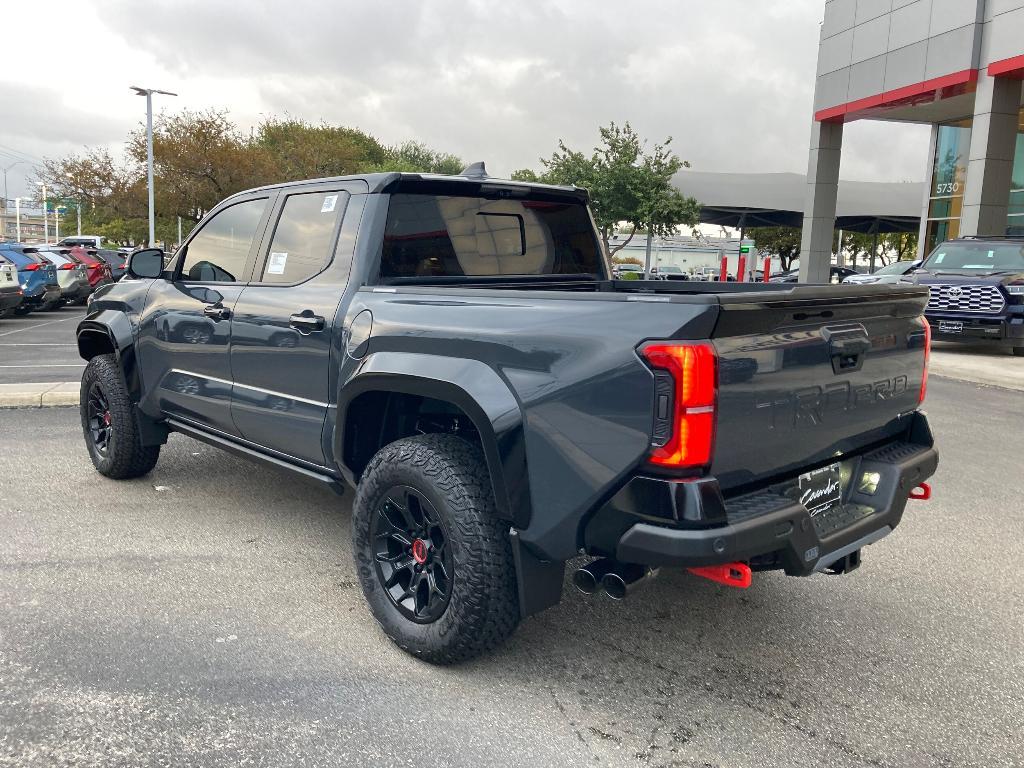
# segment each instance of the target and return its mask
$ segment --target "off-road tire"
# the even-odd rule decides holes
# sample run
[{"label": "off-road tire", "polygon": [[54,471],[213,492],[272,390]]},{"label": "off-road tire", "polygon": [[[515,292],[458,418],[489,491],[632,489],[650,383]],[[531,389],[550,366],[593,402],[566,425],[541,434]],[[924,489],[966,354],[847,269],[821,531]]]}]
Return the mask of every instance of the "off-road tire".
[{"label": "off-road tire", "polygon": [[[518,597],[508,523],[500,520],[496,514],[489,474],[478,447],[454,435],[430,434],[401,439],[382,448],[369,462],[358,487],[352,515],[353,544],[357,573],[372,614],[386,634],[403,650],[433,664],[450,664],[461,662],[492,650],[510,636],[519,622]],[[417,623],[403,615],[391,600],[377,575],[372,525],[386,494],[397,486],[409,486],[426,498],[443,521],[453,554],[454,566],[450,600],[443,614],[431,623]]]},{"label": "off-road tire", "polygon": [[[80,393],[80,411],[84,438],[91,460],[99,473],[110,478],[120,480],[140,477],[150,472],[158,461],[160,446],[145,446],[141,443],[135,405],[131,401],[120,369],[113,354],[98,355],[90,360],[83,375]],[[96,446],[90,430],[88,408],[89,394],[95,384],[106,399],[110,416],[110,436],[105,452],[101,452]]]}]

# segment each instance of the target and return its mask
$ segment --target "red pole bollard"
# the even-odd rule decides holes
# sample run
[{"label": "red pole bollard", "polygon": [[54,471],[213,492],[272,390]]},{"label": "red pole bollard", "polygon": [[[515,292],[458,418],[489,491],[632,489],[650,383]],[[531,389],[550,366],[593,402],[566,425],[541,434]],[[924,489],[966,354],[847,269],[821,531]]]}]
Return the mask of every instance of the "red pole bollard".
[{"label": "red pole bollard", "polygon": [[765,257],[763,263],[763,282],[768,282],[770,277],[771,257]]},{"label": "red pole bollard", "polygon": [[728,257],[723,255],[720,266],[720,270],[719,281],[723,282],[727,281],[728,277]]},{"label": "red pole bollard", "polygon": [[737,282],[746,282],[746,255],[740,252],[738,259]]}]

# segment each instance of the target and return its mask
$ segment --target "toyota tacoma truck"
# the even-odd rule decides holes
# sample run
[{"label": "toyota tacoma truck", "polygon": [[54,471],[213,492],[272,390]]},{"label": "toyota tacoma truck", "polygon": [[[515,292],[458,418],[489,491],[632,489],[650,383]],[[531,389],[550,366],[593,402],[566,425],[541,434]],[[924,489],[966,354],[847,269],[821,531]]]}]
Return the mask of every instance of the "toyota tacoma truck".
[{"label": "toyota tacoma truck", "polygon": [[355,487],[351,526],[356,570],[372,616],[399,647],[433,663],[456,663],[496,647],[525,618],[560,602],[567,562],[586,554],[572,578],[581,590],[621,597],[661,567],[681,567],[729,585],[744,586],[756,571],[780,570],[795,576],[852,571],[864,549],[898,526],[909,497],[926,497],[938,457],[922,406],[930,335],[923,315],[928,289],[912,286],[835,286],[613,280],[582,189],[499,180],[476,163],[457,176],[388,173],[281,184],[236,194],[213,209],[172,257],[152,248],[131,255],[128,280],[98,289],[77,332],[78,351],[87,362],[81,385],[81,419],[86,446],[97,471],[114,480],[138,477],[151,471],[170,432],[178,432],[334,488]]},{"label": "toyota tacoma truck", "polygon": [[1024,356],[1024,238],[998,237],[965,237],[941,243],[921,266],[906,279],[915,284],[928,287],[930,291],[926,314],[937,340],[959,342],[988,341],[1010,349],[1014,355]]}]

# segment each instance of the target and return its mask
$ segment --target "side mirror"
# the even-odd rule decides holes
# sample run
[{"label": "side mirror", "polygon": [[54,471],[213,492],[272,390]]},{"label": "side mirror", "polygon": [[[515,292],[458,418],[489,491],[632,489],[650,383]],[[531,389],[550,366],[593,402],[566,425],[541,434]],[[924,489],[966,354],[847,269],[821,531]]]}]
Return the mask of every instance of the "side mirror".
[{"label": "side mirror", "polygon": [[131,254],[127,268],[129,274],[133,277],[138,278],[155,279],[161,276],[164,266],[164,254],[162,250],[157,248],[150,248],[141,250]]}]

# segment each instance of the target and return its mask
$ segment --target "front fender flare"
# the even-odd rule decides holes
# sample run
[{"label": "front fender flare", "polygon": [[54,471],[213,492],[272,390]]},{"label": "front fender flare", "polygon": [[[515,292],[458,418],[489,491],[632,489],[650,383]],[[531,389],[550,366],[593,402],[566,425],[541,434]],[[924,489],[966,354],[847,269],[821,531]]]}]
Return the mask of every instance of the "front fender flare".
[{"label": "front fender flare", "polygon": [[134,331],[130,320],[123,312],[112,310],[102,310],[88,315],[78,324],[76,334],[78,352],[83,359],[88,360],[102,353],[102,349],[93,341],[97,336],[105,336],[122,371],[129,392],[134,402],[138,402],[141,392],[141,386],[135,354]]},{"label": "front fender flare", "polygon": [[496,507],[500,516],[519,528],[527,527],[530,519],[531,506],[522,415],[520,405],[509,386],[496,371],[477,360],[404,352],[378,352],[368,356],[341,390],[338,401],[338,419],[333,442],[334,452],[347,479],[354,484],[355,472],[344,464],[344,433],[349,405],[360,395],[372,391],[394,392],[422,396],[449,402],[461,409],[472,421],[480,437],[493,488]]}]

